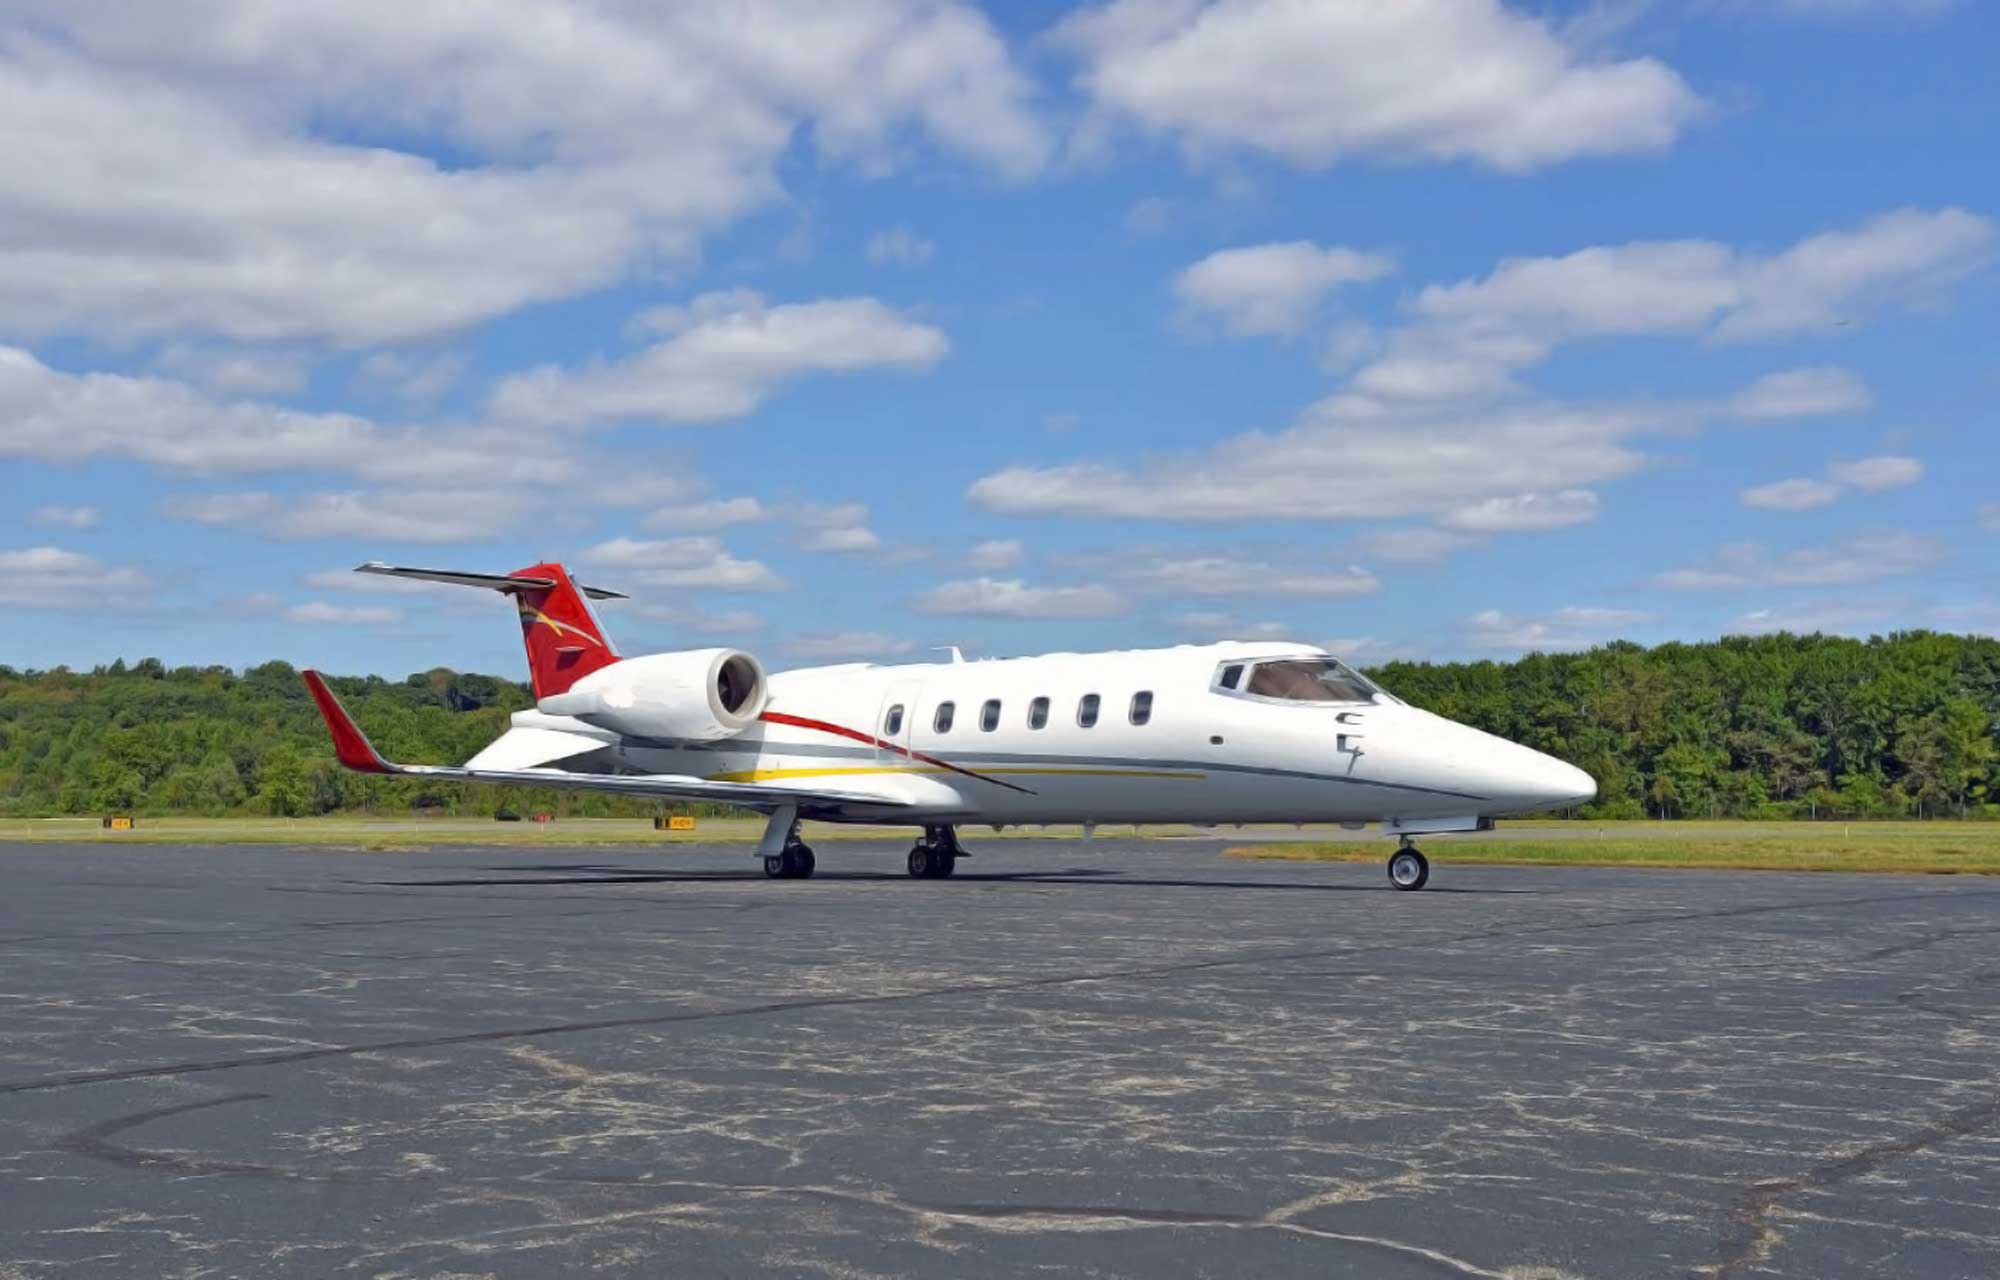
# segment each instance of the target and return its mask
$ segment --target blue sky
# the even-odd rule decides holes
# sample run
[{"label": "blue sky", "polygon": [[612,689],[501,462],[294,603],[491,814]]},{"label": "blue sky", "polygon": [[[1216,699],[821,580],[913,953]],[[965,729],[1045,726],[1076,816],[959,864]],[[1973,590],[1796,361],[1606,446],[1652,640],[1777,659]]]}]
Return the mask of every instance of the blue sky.
[{"label": "blue sky", "polygon": [[361,559],[501,572],[551,555],[635,599],[605,612],[625,651],[737,643],[773,664],[920,656],[933,644],[1004,653],[1277,635],[1332,646],[1359,660],[1471,657],[1770,630],[1999,629],[1999,280],[2000,24],[1984,6],[1940,0],[1723,0],[1686,4],[1131,0],[1078,8],[885,1],[681,6],[512,0],[449,9],[365,0],[325,7],[205,0],[174,15],[134,0],[25,0],[0,22],[0,595],[15,617],[0,663],[290,661],[395,675],[436,665],[518,674],[518,634],[494,597],[355,577]]}]

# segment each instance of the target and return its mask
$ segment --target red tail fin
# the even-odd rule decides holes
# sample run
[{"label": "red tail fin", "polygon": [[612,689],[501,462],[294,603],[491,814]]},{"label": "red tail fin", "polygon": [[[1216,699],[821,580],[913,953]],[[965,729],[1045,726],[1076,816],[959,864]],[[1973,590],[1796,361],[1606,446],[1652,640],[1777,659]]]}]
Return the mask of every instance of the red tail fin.
[{"label": "red tail fin", "polygon": [[514,589],[529,663],[533,691],[537,699],[565,692],[579,679],[620,659],[586,600],[561,564],[545,563],[518,570],[509,577],[553,580],[553,587]]}]

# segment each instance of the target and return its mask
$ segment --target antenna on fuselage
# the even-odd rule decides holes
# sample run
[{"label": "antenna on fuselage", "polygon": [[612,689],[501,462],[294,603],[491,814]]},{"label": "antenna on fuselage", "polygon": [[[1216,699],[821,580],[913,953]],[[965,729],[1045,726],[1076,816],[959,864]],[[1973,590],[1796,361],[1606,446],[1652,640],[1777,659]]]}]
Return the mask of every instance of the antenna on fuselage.
[{"label": "antenna on fuselage", "polygon": [[933,650],[947,652],[950,656],[950,662],[955,665],[965,663],[965,659],[959,646],[955,645],[933,646]]}]

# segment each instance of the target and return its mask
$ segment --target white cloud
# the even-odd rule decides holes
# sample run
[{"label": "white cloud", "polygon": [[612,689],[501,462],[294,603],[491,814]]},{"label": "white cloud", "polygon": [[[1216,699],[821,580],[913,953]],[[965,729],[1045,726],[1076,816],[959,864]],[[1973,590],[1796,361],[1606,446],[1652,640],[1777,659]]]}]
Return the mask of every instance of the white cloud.
[{"label": "white cloud", "polygon": [[1555,651],[1579,649],[1625,637],[1632,628],[1657,621],[1656,615],[1641,611],[1589,606],[1570,606],[1543,617],[1521,617],[1494,610],[1483,611],[1466,620],[1462,630],[1467,642],[1477,649],[1491,651]]},{"label": "white cloud", "polygon": [[1440,515],[1495,497],[1578,488],[1631,474],[1646,461],[1626,438],[1672,421],[1658,410],[1633,407],[1578,408],[1556,404],[1523,404],[1462,409],[1388,409],[1365,398],[1338,396],[1317,403],[1292,428],[1274,433],[1253,432],[1228,439],[1210,449],[1186,452],[1137,465],[1087,462],[1045,467],[1018,466],[988,475],[968,487],[968,500],[985,509],[1004,512],[1191,521],[1265,519],[1331,520],[1404,518]]},{"label": "white cloud", "polygon": [[329,491],[281,494],[268,491],[246,491],[177,496],[162,504],[167,515],[205,525],[249,527],[278,540],[352,539],[375,545],[398,542],[443,543],[479,541],[493,538],[519,520],[530,502],[520,495],[502,491],[483,492],[464,490],[396,492]]},{"label": "white cloud", "polygon": [[648,529],[712,530],[758,522],[768,514],[755,497],[740,496],[736,498],[707,500],[661,507],[645,517],[641,523]]},{"label": "white cloud", "polygon": [[911,605],[917,613],[944,616],[980,616],[1030,618],[1096,618],[1122,615],[1129,611],[1129,604],[1119,593],[1100,585],[1047,587],[1030,585],[1020,580],[998,580],[984,577],[942,583],[920,594]]},{"label": "white cloud", "polygon": [[1391,4],[1312,4],[1286,0],[1121,0],[1073,15],[1058,26],[1053,37],[1085,62],[1079,79],[1101,119],[1123,120],[1180,138],[1196,152],[1239,146],[1270,152],[1300,168],[1320,168],[1349,156],[1438,161],[1466,159],[1514,173],[1586,155],[1648,150],[1666,147],[1702,105],[1673,70],[1652,59],[1590,60],[1546,22],[1489,0],[1404,0]]},{"label": "white cloud", "polygon": [[1441,522],[1454,529],[1476,533],[1523,532],[1551,530],[1596,520],[1600,504],[1596,493],[1580,489],[1567,489],[1553,493],[1533,492],[1490,498],[1457,508],[1444,514]]},{"label": "white cloud", "polygon": [[73,374],[53,369],[23,349],[0,345],[0,456],[69,464],[104,457],[194,474],[325,470],[372,481],[409,485],[461,484],[469,475],[494,484],[521,482],[542,486],[597,467],[596,460],[574,449],[552,457],[544,441],[496,430],[441,425],[393,430],[352,414],[305,412],[246,400],[222,401],[172,379],[101,372]]},{"label": "white cloud", "polygon": [[799,545],[803,550],[835,553],[869,552],[880,550],[883,544],[880,537],[864,525],[816,530],[804,535]]},{"label": "white cloud", "polygon": [[929,262],[935,254],[936,248],[934,243],[917,235],[908,228],[901,226],[873,235],[866,245],[866,258],[873,265],[919,266]]},{"label": "white cloud", "polygon": [[1743,490],[1739,494],[1739,501],[1746,506],[1759,509],[1786,512],[1798,512],[1827,506],[1838,500],[1842,491],[1838,485],[1811,479],[1799,478],[1776,482]]},{"label": "white cloud", "polygon": [[976,572],[991,572],[1015,568],[1023,562],[1026,554],[1024,543],[1018,539],[994,539],[980,542],[969,550],[964,559],[965,566]]},{"label": "white cloud", "polygon": [[[1993,222],[1956,207],[1930,212],[1906,208],[1872,218],[1857,227],[1810,236],[1773,257],[1757,257],[1711,241],[1640,242],[1589,248],[1563,256],[1507,260],[1484,279],[1424,288],[1414,306],[1424,322],[1392,343],[1388,360],[1409,352],[1481,366],[1489,382],[1542,359],[1559,343],[1589,338],[1679,334],[1721,342],[1780,338],[1835,329],[1886,305],[1935,305],[1958,283],[1991,263],[1996,234]],[[1755,416],[1792,416],[1857,408],[1866,391],[1838,370],[1794,370],[1752,388],[1740,406]]]},{"label": "white cloud", "polygon": [[295,393],[305,387],[310,370],[307,358],[302,352],[263,348],[199,346],[176,342],[161,349],[154,362],[159,369],[195,383],[213,393],[226,396],[271,396]]},{"label": "white cloud", "polygon": [[950,346],[943,331],[907,317],[873,298],[842,298],[771,306],[753,291],[739,290],[704,294],[685,307],[657,308],[640,318],[646,328],[670,335],[633,356],[566,369],[551,364],[506,378],[491,396],[490,410],[503,421],[543,425],[573,425],[641,418],[670,424],[711,422],[750,414],[783,384],[801,376],[879,369],[919,371],[935,366]]},{"label": "white cloud", "polygon": [[285,620],[296,623],[347,626],[393,626],[401,623],[404,617],[400,610],[385,606],[356,606],[338,605],[321,601],[312,601],[287,607],[282,614]]},{"label": "white cloud", "polygon": [[1280,563],[1223,554],[1151,553],[1128,552],[1113,557],[1091,558],[1092,563],[1101,563],[1134,592],[1175,596],[1255,596],[1317,598],[1347,598],[1378,593],[1383,587],[1377,576],[1358,566],[1334,567]]},{"label": "white cloud", "polygon": [[30,608],[108,610],[129,606],[134,597],[147,593],[152,585],[146,576],[135,568],[107,565],[85,554],[51,546],[0,551],[0,605]]},{"label": "white cloud", "polygon": [[786,513],[800,529],[799,546],[806,551],[845,553],[866,553],[883,551],[885,543],[868,525],[868,506],[859,503],[827,504],[804,503],[790,506]]},{"label": "white cloud", "polygon": [[1169,621],[1180,633],[1199,643],[1233,640],[1276,640],[1286,638],[1290,628],[1278,621],[1244,621],[1224,611],[1198,610],[1176,615]]},{"label": "white cloud", "polygon": [[788,656],[802,659],[828,661],[895,656],[910,653],[915,647],[914,641],[873,631],[809,632],[791,639],[780,646],[780,651]]},{"label": "white cloud", "polygon": [[[1594,511],[1587,490],[1634,473],[1649,461],[1633,442],[1642,434],[1689,433],[1716,415],[1794,416],[1852,409],[1867,393],[1850,374],[1825,368],[1793,371],[1762,381],[1731,403],[1684,401],[1579,404],[1534,400],[1515,374],[1547,359],[1565,341],[1651,335],[1713,340],[1794,332],[1815,316],[1832,325],[1868,306],[1935,301],[1951,283],[1983,266],[1995,228],[1983,218],[1949,209],[1891,213],[1848,231],[1813,237],[1774,257],[1761,259],[1709,242],[1642,243],[1589,249],[1562,257],[1509,260],[1482,278],[1423,289],[1410,305],[1413,320],[1381,341],[1381,354],[1286,430],[1246,432],[1207,448],[1151,457],[1008,467],[975,480],[966,493],[982,509],[1012,513],[1190,521],[1260,519],[1445,519],[1469,532],[1574,523]],[[1524,493],[1553,496],[1517,503]]]},{"label": "white cloud", "polygon": [[1828,480],[1795,478],[1743,490],[1738,496],[1743,505],[1766,510],[1795,512],[1819,508],[1832,504],[1852,490],[1871,493],[1915,484],[1923,475],[1923,465],[1918,459],[1892,455],[1881,455],[1849,462],[1833,462],[1827,468]]},{"label": "white cloud", "polygon": [[[0,68],[0,116],[19,126],[0,132],[0,171],[38,176],[0,189],[0,220],[12,229],[0,254],[0,327],[23,332],[212,333],[242,339],[314,338],[356,345],[453,330],[517,308],[613,284],[633,271],[692,261],[702,237],[778,197],[777,164],[800,136],[827,156],[881,171],[919,139],[1022,177],[1042,165],[1049,142],[1027,103],[1033,91],[982,14],[948,0],[861,0],[835,8],[776,0],[741,6],[613,6],[507,0],[475,6],[403,5],[387,0],[272,6],[252,0],[202,0],[178,8],[24,0],[10,7]],[[331,141],[359,134],[374,146]]]},{"label": "white cloud", "polygon": [[740,559],[729,554],[718,539],[701,535],[648,541],[619,537],[588,548],[577,557],[581,563],[612,567],[629,574],[632,582],[642,586],[694,589],[730,593],[782,591],[787,584],[761,561]]},{"label": "white cloud", "polygon": [[1862,532],[1835,544],[1802,548],[1775,554],[1760,543],[1748,542],[1726,545],[1700,564],[1670,570],[1651,579],[1654,586],[1674,590],[1719,590],[1766,586],[1844,586],[1919,573],[1944,561],[1947,549],[1935,539],[1900,530]]},{"label": "white cloud", "polygon": [[363,380],[388,390],[401,399],[414,404],[429,404],[439,399],[456,384],[467,368],[465,358],[455,353],[428,355],[384,351],[373,354],[363,361],[358,371]]},{"label": "white cloud", "polygon": [[1181,271],[1172,287],[1187,316],[1210,314],[1219,318],[1225,330],[1232,335],[1296,335],[1311,321],[1324,298],[1341,285],[1376,280],[1394,269],[1389,257],[1341,247],[1321,247],[1305,240],[1229,249],[1213,253]]},{"label": "white cloud", "polygon": [[1834,366],[1817,366],[1782,371],[1762,376],[1730,400],[1729,408],[1735,417],[1751,420],[1769,420],[1859,412],[1869,407],[1873,400],[1864,382],[1850,371]]},{"label": "white cloud", "polygon": [[[1956,207],[1930,212],[1907,208],[1875,217],[1854,228],[1817,234],[1773,256],[1758,257],[1712,241],[1639,242],[1587,248],[1562,256],[1505,260],[1485,278],[1425,287],[1414,301],[1415,322],[1390,336],[1380,357],[1355,375],[1354,389],[1384,398],[1438,400],[1496,396],[1513,392],[1515,373],[1544,361],[1564,342],[1639,336],[1678,336],[1716,342],[1775,339],[1836,330],[1888,305],[1934,306],[1948,297],[1952,286],[1989,266],[1997,234],[1993,222]],[[1819,367],[1782,372],[1755,383],[1729,407],[1734,416],[1771,418],[1853,411],[1867,403],[1865,386],[1843,370]]]},{"label": "white cloud", "polygon": [[1807,238],[1775,257],[1743,263],[1741,303],[1721,319],[1714,333],[1718,341],[1775,338],[1831,329],[1862,311],[1893,304],[1925,304],[1940,298],[1950,286],[1992,263],[1996,231],[1991,221],[1955,207],[1932,213],[1907,207],[1877,217],[1852,230],[1829,231]]},{"label": "white cloud", "polygon": [[1356,547],[1365,554],[1393,563],[1433,564],[1441,562],[1454,552],[1482,545],[1483,539],[1471,535],[1431,527],[1412,527],[1376,531],[1362,535],[1355,540]]},{"label": "white cloud", "polygon": [[1900,611],[1895,604],[1866,601],[1838,600],[1754,609],[1738,616],[1729,624],[1732,631],[1753,634],[1767,634],[1783,631],[1803,634],[1810,633],[1865,634],[1873,630],[1891,613]]},{"label": "white cloud", "polygon": [[1912,485],[1922,478],[1924,467],[1918,459],[1903,456],[1881,455],[1848,462],[1837,462],[1829,465],[1828,473],[1838,483],[1867,492],[1875,492]]},{"label": "white cloud", "polygon": [[35,524],[82,530],[94,529],[100,523],[101,513],[97,507],[88,505],[71,506],[56,504],[45,504],[35,509],[30,518]]}]

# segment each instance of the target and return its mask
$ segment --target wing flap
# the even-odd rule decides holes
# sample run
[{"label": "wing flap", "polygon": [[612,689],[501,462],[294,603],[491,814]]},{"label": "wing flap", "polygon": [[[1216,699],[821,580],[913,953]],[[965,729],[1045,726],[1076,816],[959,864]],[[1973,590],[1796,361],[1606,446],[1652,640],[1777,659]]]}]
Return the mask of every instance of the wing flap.
[{"label": "wing flap", "polygon": [[316,671],[306,670],[301,674],[332,736],[338,761],[349,770],[373,774],[592,791],[666,799],[689,799],[731,804],[754,809],[769,809],[784,805],[814,805],[833,808],[895,809],[909,806],[910,800],[879,793],[717,781],[686,775],[628,775],[588,774],[541,768],[507,769],[397,764],[386,760],[377,752]]}]

